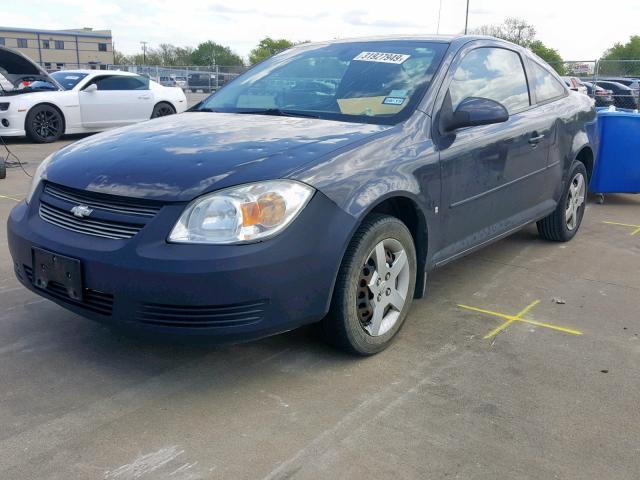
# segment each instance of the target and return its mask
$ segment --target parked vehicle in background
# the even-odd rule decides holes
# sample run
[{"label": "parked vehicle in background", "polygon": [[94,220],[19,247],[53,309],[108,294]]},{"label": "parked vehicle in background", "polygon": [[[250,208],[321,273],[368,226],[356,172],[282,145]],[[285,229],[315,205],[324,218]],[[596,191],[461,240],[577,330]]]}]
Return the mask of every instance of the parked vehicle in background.
[{"label": "parked vehicle in background", "polygon": [[564,76],[561,77],[570,90],[585,94],[587,94],[587,88],[579,78],[574,76]]},{"label": "parked vehicle in background", "polygon": [[185,88],[186,88],[188,83],[187,78],[188,77],[182,76],[175,76],[174,79],[176,86],[177,86],[184,89]]},{"label": "parked vehicle in background", "polygon": [[8,244],[17,277],[25,287],[81,315],[110,324],[175,335],[205,335],[229,342],[259,338],[316,322],[328,342],[360,355],[371,355],[387,348],[404,323],[413,299],[425,295],[427,272],[505,237],[534,222],[542,238],[563,243],[572,239],[580,229],[594,156],[585,127],[597,118],[591,98],[571,93],[551,67],[523,47],[497,39],[471,36],[405,36],[302,44],[268,58],[184,114],[102,134],[79,141],[47,158],[38,168],[26,198],[14,208],[8,221]]},{"label": "parked vehicle in background", "polygon": [[608,107],[614,105],[614,101],[613,92],[604,88],[600,86],[596,85],[592,82],[583,81],[583,83],[587,89],[587,94],[595,100],[595,107]]},{"label": "parked vehicle in background", "polygon": [[162,116],[185,111],[187,104],[184,92],[178,88],[167,88],[145,77],[128,72],[100,70],[79,70],[59,71],[49,74],[21,53],[0,46],[0,73],[11,87],[2,87],[0,94],[0,136],[27,136],[33,141],[39,143],[53,142],[64,134],[94,132],[139,122]]},{"label": "parked vehicle in background", "polygon": [[627,86],[632,89],[636,93],[636,97],[640,97],[640,79],[636,78],[614,77],[608,77],[606,78],[601,78],[601,80],[608,81],[613,81]]},{"label": "parked vehicle in background", "polygon": [[210,93],[216,90],[216,79],[215,74],[207,73],[190,73],[187,78],[187,87],[190,91],[195,92],[200,91],[204,93]]},{"label": "parked vehicle in background", "polygon": [[163,86],[169,87],[173,87],[177,86],[177,84],[174,77],[170,76],[160,76],[159,79],[159,83]]},{"label": "parked vehicle in background", "polygon": [[596,84],[604,88],[611,90],[614,98],[614,105],[619,108],[636,109],[638,108],[638,97],[637,92],[628,86],[618,82],[597,80]]}]

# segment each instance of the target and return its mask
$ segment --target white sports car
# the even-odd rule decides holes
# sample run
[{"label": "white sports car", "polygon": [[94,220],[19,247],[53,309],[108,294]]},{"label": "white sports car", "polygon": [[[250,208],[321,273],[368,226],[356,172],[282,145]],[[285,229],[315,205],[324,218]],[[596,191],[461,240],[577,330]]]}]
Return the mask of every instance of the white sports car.
[{"label": "white sports car", "polygon": [[0,136],[26,136],[38,143],[47,143],[57,140],[64,134],[95,132],[185,111],[187,107],[187,101],[181,88],[163,86],[143,76],[128,72],[100,70],[84,70],[60,71],[49,74],[21,53],[0,46]]}]

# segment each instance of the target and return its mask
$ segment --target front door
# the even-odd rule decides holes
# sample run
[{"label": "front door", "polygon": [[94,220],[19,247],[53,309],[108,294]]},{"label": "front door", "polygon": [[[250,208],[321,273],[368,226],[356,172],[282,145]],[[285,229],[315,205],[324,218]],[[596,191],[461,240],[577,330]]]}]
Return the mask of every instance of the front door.
[{"label": "front door", "polygon": [[509,112],[509,119],[503,123],[459,129],[440,142],[440,157],[442,176],[442,229],[448,246],[441,253],[445,259],[470,249],[494,237],[519,226],[531,216],[543,193],[544,172],[547,164],[548,148],[546,124],[536,121],[536,109],[532,108],[527,79],[520,54],[513,50],[495,47],[481,47],[464,51],[451,67],[452,75],[446,88],[442,104],[450,103],[453,111],[467,97],[488,98],[502,103]]},{"label": "front door", "polygon": [[[150,119],[153,108],[153,96],[149,88],[148,80],[140,76],[106,75],[94,79],[90,82],[79,92],[82,123],[85,128],[107,128],[121,126]],[[93,84],[97,86],[96,90],[86,88]]]}]

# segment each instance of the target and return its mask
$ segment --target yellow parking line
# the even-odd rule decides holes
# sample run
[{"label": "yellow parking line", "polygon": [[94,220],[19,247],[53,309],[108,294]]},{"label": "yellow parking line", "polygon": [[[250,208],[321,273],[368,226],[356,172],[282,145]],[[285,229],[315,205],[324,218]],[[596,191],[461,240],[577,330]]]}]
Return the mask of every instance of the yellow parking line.
[{"label": "yellow parking line", "polygon": [[603,221],[603,223],[610,225],[614,225],[628,227],[636,229],[634,231],[629,234],[633,236],[639,233],[640,233],[640,225],[631,224],[616,222],[607,221]]},{"label": "yellow parking line", "polygon": [[496,335],[507,328],[507,327],[517,319],[514,318],[512,319],[507,321],[502,324],[493,330],[483,337],[483,339],[488,339]]},{"label": "yellow parking line", "polygon": [[21,199],[10,196],[0,194],[0,198],[2,198],[12,200],[16,202],[20,202],[21,200]]},{"label": "yellow parking line", "polygon": [[518,319],[519,321],[537,326],[544,327],[563,332],[576,335],[582,335],[582,332],[576,330],[570,329],[547,323],[526,319]]},{"label": "yellow parking line", "polygon": [[533,308],[540,303],[540,300],[535,300],[515,315],[511,315],[461,304],[458,305],[458,307],[468,310],[493,316],[505,319],[506,321],[491,331],[482,338],[488,339],[505,330],[514,322],[521,322],[531,324],[536,326],[543,327],[562,332],[575,335],[582,335],[582,332],[576,330],[563,327],[549,323],[536,321],[522,318],[525,315]]},{"label": "yellow parking line", "polygon": [[519,319],[520,319],[534,307],[540,303],[540,300],[536,300],[530,304],[522,310],[515,316]]},{"label": "yellow parking line", "polygon": [[464,309],[465,309],[499,317],[504,318],[508,320],[510,320],[514,318],[514,316],[512,316],[492,311],[478,308],[470,306],[459,304],[458,306]]}]

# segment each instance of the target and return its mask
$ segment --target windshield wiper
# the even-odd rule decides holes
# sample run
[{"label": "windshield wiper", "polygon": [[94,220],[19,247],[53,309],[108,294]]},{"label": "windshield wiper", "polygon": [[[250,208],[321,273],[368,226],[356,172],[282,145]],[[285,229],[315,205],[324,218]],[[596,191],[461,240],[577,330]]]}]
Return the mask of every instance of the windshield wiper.
[{"label": "windshield wiper", "polygon": [[313,114],[299,111],[289,110],[285,110],[277,108],[268,108],[264,109],[245,110],[234,112],[232,113],[245,114],[267,115],[276,116],[296,117],[315,118],[321,118],[317,115]]}]

